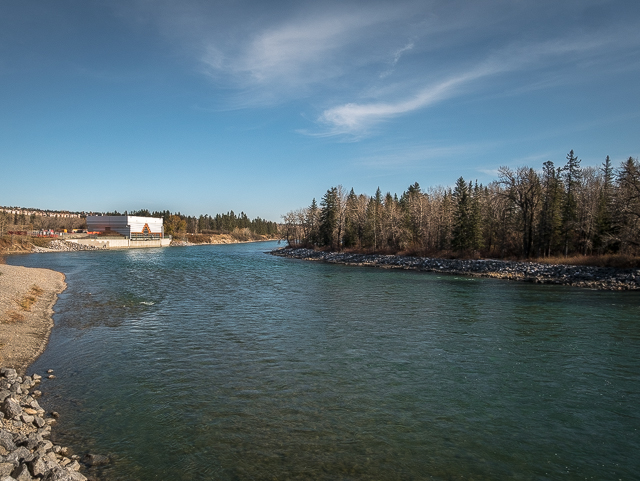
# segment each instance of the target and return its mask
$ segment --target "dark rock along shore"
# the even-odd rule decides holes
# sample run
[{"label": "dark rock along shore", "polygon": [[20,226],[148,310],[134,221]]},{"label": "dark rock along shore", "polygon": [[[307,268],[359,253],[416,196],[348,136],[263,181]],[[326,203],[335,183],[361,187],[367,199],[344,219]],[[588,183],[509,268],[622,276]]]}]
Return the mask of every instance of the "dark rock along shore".
[{"label": "dark rock along shore", "polygon": [[404,269],[460,275],[498,278],[542,284],[556,284],[603,290],[640,290],[640,269],[619,269],[583,266],[557,265],[523,262],[492,260],[465,260],[430,258],[390,255],[340,253],[319,251],[304,248],[294,249],[285,247],[271,251],[272,255],[297,259],[349,265]]},{"label": "dark rock along shore", "polygon": [[28,392],[40,382],[41,376],[37,375],[20,377],[14,369],[2,368],[0,372],[0,481],[31,481],[35,480],[58,481],[87,481],[86,477],[77,471],[81,468],[78,455],[70,455],[68,448],[55,445],[48,439],[51,431],[51,424],[55,423],[55,418],[45,418],[45,412],[36,401],[39,391]]}]

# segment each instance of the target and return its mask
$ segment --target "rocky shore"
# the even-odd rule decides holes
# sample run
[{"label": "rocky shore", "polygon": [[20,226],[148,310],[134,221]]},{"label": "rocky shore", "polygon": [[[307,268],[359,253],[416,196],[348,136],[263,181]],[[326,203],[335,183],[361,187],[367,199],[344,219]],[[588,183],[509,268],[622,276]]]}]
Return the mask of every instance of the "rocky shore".
[{"label": "rocky shore", "polygon": [[640,269],[619,269],[583,266],[557,265],[523,262],[492,260],[465,260],[430,258],[393,255],[357,254],[317,251],[310,249],[301,249],[282,248],[271,251],[271,255],[299,259],[358,266],[372,266],[385,268],[406,269],[468,276],[489,277],[543,284],[567,285],[600,290],[640,290]]},{"label": "rocky shore", "polygon": [[[71,454],[68,448],[55,445],[48,439],[51,432],[51,425],[56,422],[57,412],[47,416],[36,399],[40,394],[39,390],[29,391],[40,382],[41,376],[35,374],[31,376],[19,376],[15,369],[7,368],[0,368],[0,481],[32,481],[36,480],[57,481],[84,481],[88,479],[79,472],[81,465],[79,456]],[[93,458],[89,457],[85,462],[92,462]]]},{"label": "rocky shore", "polygon": [[47,248],[43,247],[33,246],[32,252],[36,253],[55,252],[68,252],[75,251],[98,250],[103,250],[105,249],[95,246],[90,246],[77,243],[73,242],[69,242],[61,240],[54,240],[49,243]]}]

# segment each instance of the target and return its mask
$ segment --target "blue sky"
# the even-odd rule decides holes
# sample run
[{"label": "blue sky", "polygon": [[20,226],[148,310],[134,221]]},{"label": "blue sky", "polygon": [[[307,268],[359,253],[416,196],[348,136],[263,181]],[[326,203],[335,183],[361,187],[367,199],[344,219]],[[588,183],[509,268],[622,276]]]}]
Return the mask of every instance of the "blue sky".
[{"label": "blue sky", "polygon": [[56,1],[10,1],[0,4],[0,204],[71,210],[168,210],[194,215],[232,210],[277,221],[283,213],[309,204],[335,184],[373,195],[377,187],[400,194],[416,180],[421,186],[452,185],[459,176],[484,183],[494,180],[499,166],[540,166],[548,159],[561,166],[572,148],[585,166],[601,164],[608,154],[617,163],[640,154],[640,1],[425,1],[366,2],[242,1],[60,0]]}]

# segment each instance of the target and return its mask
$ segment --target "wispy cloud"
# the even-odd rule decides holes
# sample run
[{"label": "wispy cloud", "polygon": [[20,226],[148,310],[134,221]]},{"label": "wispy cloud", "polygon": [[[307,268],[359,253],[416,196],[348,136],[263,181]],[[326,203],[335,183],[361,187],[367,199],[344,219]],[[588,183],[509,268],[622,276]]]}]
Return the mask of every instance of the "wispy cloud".
[{"label": "wispy cloud", "polygon": [[477,65],[461,73],[451,75],[420,89],[410,97],[394,101],[362,103],[348,103],[326,109],[318,118],[318,122],[327,128],[326,135],[339,135],[343,134],[360,135],[373,125],[382,121],[428,107],[444,100],[467,93],[472,90],[485,88],[481,80],[501,74],[526,69],[534,69],[548,66],[550,62],[570,56],[574,59],[587,52],[596,52],[613,39],[603,38],[592,39],[580,38],[569,41],[559,39],[528,45],[519,45],[509,46],[498,52],[492,53],[488,58]]},{"label": "wispy cloud", "polygon": [[408,51],[414,48],[415,45],[414,42],[410,42],[395,52],[389,68],[380,74],[380,78],[383,79],[387,77],[393,73],[396,65],[400,59],[404,52]]},{"label": "wispy cloud", "polygon": [[[208,74],[215,76],[231,76],[239,86],[261,86],[275,91],[296,88],[302,88],[344,75],[360,63],[365,63],[381,54],[367,49],[365,39],[380,40],[375,33],[376,27],[396,20],[404,15],[404,9],[372,8],[366,11],[349,9],[335,9],[311,15],[294,16],[253,32],[245,41],[233,48],[221,48],[219,40],[213,37],[204,43],[200,59]],[[405,49],[396,53],[396,63]]]},{"label": "wispy cloud", "polygon": [[319,118],[320,122],[329,126],[332,134],[341,134],[358,132],[379,121],[423,108],[453,96],[458,89],[475,79],[494,74],[501,69],[496,66],[492,67],[484,66],[460,75],[448,78],[438,83],[429,86],[420,91],[411,98],[394,102],[386,102],[363,104],[350,103],[325,110]]}]

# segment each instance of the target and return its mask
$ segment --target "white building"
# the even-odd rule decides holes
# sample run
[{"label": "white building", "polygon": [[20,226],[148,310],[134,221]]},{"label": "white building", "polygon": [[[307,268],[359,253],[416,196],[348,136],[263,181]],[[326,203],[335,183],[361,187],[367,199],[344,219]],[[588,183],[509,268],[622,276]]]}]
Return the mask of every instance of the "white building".
[{"label": "white building", "polygon": [[112,233],[123,235],[128,239],[133,240],[164,239],[163,218],[132,216],[86,216],[87,232],[106,234]]}]

